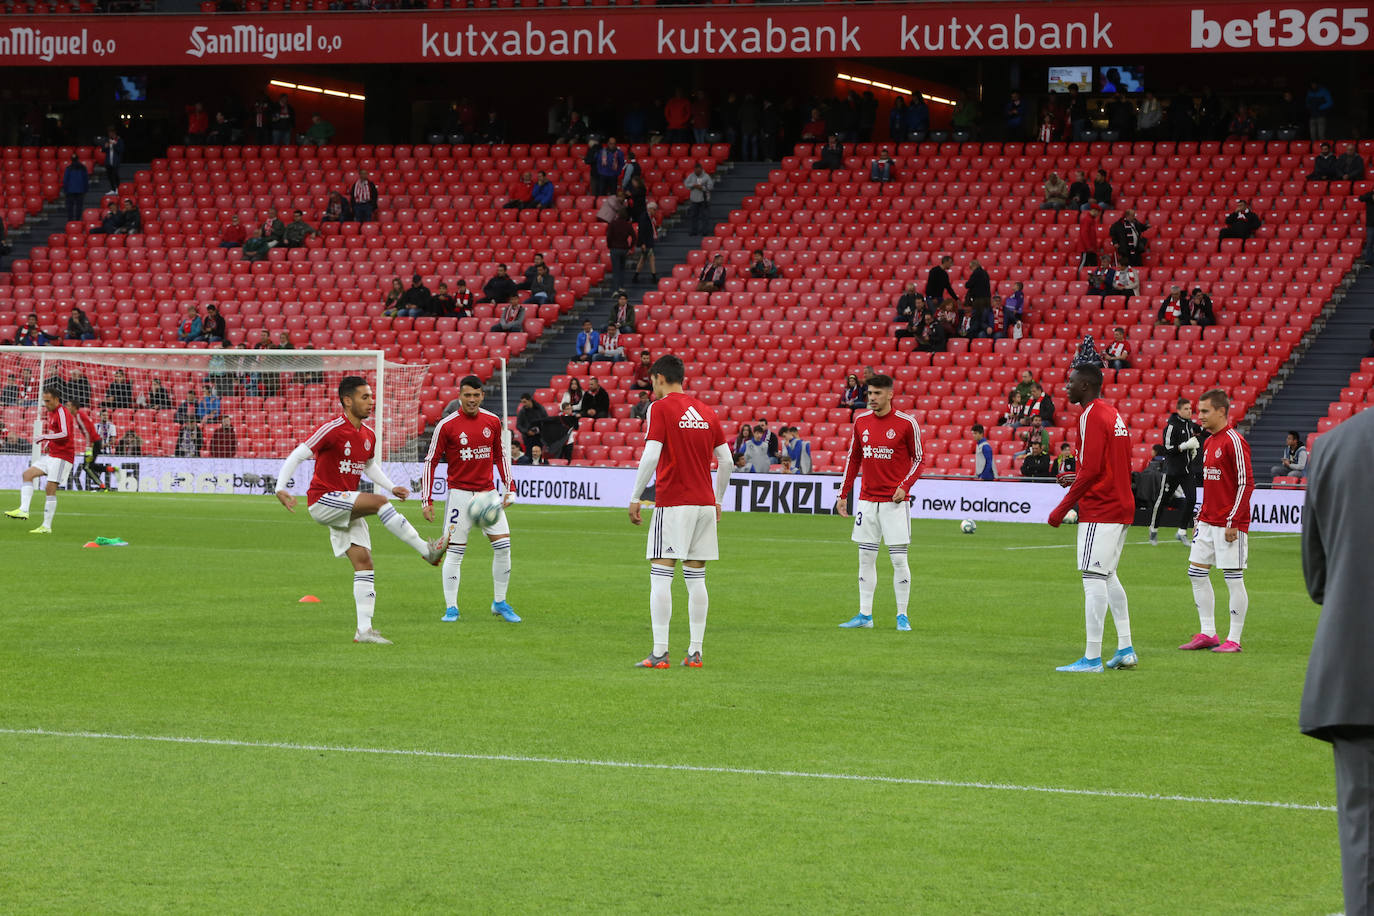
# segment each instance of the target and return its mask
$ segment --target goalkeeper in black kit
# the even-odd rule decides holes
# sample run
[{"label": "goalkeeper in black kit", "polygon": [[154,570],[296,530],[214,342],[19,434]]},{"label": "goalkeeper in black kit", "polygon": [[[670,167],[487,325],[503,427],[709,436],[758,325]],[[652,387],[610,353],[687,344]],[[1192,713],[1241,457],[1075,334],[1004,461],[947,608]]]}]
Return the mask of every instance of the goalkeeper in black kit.
[{"label": "goalkeeper in black kit", "polygon": [[1179,528],[1176,537],[1180,542],[1189,543],[1187,528],[1192,527],[1196,506],[1197,489],[1192,469],[1193,459],[1198,453],[1205,435],[1192,418],[1192,408],[1189,399],[1180,398],[1166,425],[1163,436],[1164,460],[1164,479],[1151,511],[1149,540],[1151,545],[1158,545],[1157,519],[1159,513],[1166,500],[1172,501],[1175,490],[1181,487],[1185,496],[1186,513],[1183,517],[1184,525]]}]

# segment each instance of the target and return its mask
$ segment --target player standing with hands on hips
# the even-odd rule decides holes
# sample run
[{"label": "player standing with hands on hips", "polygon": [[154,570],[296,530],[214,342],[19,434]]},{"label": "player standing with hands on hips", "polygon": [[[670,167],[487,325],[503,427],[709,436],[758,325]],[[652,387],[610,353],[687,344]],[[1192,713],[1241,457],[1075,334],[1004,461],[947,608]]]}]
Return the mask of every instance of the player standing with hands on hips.
[{"label": "player standing with hands on hips", "polygon": [[354,593],[357,622],[354,643],[392,644],[372,627],[376,597],[374,569],[370,552],[370,533],[364,517],[375,514],[387,530],[417,551],[430,565],[438,565],[448,545],[448,535],[427,543],[382,493],[360,493],[357,488],[364,473],[377,487],[403,501],[410,495],[407,487],[394,485],[376,461],[376,431],[365,423],[375,409],[372,389],[361,376],[346,376],[339,383],[338,394],[343,414],[323,424],[288,456],[278,474],[277,499],[293,513],[297,498],[285,489],[302,462],[315,458],[314,470],[307,498],[310,517],[328,528],[335,556],[347,556],[354,567]]},{"label": "player standing with hands on hips", "polygon": [[433,522],[432,488],[435,469],[441,459],[447,463],[448,495],[444,523],[451,535],[442,569],[442,583],[446,609],[442,621],[455,623],[460,617],[457,601],[462,564],[469,532],[473,524],[467,513],[468,504],[476,494],[495,490],[494,481],[498,476],[504,489],[502,509],[494,523],[484,529],[492,547],[493,613],[514,624],[522,621],[506,600],[512,568],[510,530],[504,509],[512,503],[510,462],[500,417],[480,408],[484,397],[482,382],[477,376],[470,375],[461,379],[459,397],[460,409],[442,419],[436,426],[425,461],[422,482],[423,517]]},{"label": "player standing with hands on hips", "polygon": [[1135,502],[1131,484],[1131,442],[1129,430],[1113,405],[1101,399],[1103,359],[1095,349],[1091,336],[1084,336],[1065,389],[1070,403],[1083,407],[1079,420],[1079,451],[1076,475],[1061,475],[1060,484],[1070,487],[1059,505],[1049,514],[1048,523],[1057,529],[1072,506],[1078,505],[1077,555],[1085,596],[1086,648],[1080,660],[1055,669],[1062,672],[1102,673],[1101,650],[1106,614],[1110,606],[1118,637],[1118,650],[1106,664],[1107,669],[1135,668],[1139,661],[1131,643],[1127,596],[1116,572],[1129,528],[1134,518]]},{"label": "player standing with hands on hips", "polygon": [[[1223,391],[1214,389],[1203,394],[1199,400],[1198,419],[1202,428],[1210,434],[1204,447],[1203,466],[1203,497],[1189,559],[1188,572],[1199,616],[1200,632],[1178,648],[1185,650],[1210,649],[1218,653],[1241,653],[1241,638],[1248,607],[1248,595],[1243,578],[1248,558],[1248,532],[1254,480],[1248,444],[1228,421],[1229,398]],[[1210,579],[1211,565],[1220,566],[1228,589],[1230,609],[1230,627],[1227,640],[1219,644],[1215,626],[1214,594]]]},{"label": "player standing with hands on hips", "polygon": [[[705,563],[718,559],[717,524],[734,462],[723,431],[713,411],[701,401],[682,392],[686,369],[681,358],[667,353],[654,362],[649,371],[655,400],[647,411],[645,445],[628,510],[630,522],[642,525],[641,497],[650,480],[656,474],[655,506],[650,524],[646,554],[651,563],[650,611],[654,645],[652,654],[636,664],[637,668],[668,669],[668,646],[672,604],[671,590],[677,562],[682,561],[684,583],[688,592],[689,646],[681,666],[702,668],[701,654],[709,603],[705,579]],[[713,489],[710,465],[714,456],[716,473]]]},{"label": "player standing with hands on hips", "polygon": [[842,487],[834,509],[837,515],[848,518],[847,501],[858,475],[863,477],[851,538],[859,548],[859,612],[839,627],[844,628],[873,628],[872,610],[876,584],[879,543],[887,543],[892,566],[898,631],[910,631],[908,608],[911,579],[908,557],[910,531],[909,492],[918,477],[922,455],[919,428],[913,416],[892,408],[894,381],[887,375],[874,375],[867,380],[868,409],[855,415],[853,434]]}]

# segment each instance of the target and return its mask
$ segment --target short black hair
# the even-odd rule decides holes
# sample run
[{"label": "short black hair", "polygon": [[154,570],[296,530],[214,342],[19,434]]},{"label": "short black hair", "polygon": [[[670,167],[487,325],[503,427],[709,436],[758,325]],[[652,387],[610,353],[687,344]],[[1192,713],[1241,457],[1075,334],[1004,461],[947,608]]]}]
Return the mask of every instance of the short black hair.
[{"label": "short black hair", "polygon": [[665,354],[657,359],[650,367],[650,375],[660,375],[666,384],[682,384],[685,378],[685,366],[683,360],[674,354]]},{"label": "short black hair", "polygon": [[358,388],[368,384],[364,377],[356,375],[349,375],[341,379],[338,388],[338,396],[341,403],[345,397],[352,397],[354,393]]},{"label": "short black hair", "polygon": [[971,426],[971,430],[981,435],[985,432],[983,425],[976,423]]},{"label": "short black hair", "polygon": [[1181,408],[1185,406],[1189,406],[1192,402],[1186,397],[1178,397],[1176,404],[1176,409]]},{"label": "short black hair", "polygon": [[1090,379],[1095,387],[1099,390],[1103,383],[1103,374],[1102,369],[1096,366],[1087,365],[1074,367],[1073,372],[1082,374]]},{"label": "short black hair", "polygon": [[66,399],[63,392],[63,385],[58,381],[54,381],[47,384],[43,387],[43,393],[52,395],[61,401]]},{"label": "short black hair", "polygon": [[534,399],[532,393],[527,392],[520,394],[520,399],[527,399],[533,401]]},{"label": "short black hair", "polygon": [[1208,402],[1216,409],[1223,411],[1229,409],[1230,403],[1228,395],[1222,389],[1212,389],[1201,395],[1200,400],[1204,400]]},{"label": "short black hair", "polygon": [[471,388],[484,389],[484,382],[476,375],[471,374],[464,376],[460,381],[459,388]]},{"label": "short black hair", "polygon": [[882,389],[892,389],[894,386],[894,380],[889,376],[881,374],[874,374],[866,380],[867,387],[876,387]]},{"label": "short black hair", "polygon": [[1293,437],[1301,442],[1302,438],[1297,430],[1289,430],[1286,434]]}]

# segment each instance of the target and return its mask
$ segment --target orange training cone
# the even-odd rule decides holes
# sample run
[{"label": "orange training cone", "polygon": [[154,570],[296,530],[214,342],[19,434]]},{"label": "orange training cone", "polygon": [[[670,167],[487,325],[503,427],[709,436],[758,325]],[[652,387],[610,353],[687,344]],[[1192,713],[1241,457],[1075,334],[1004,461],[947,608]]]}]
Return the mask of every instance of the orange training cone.
[{"label": "orange training cone", "polygon": [[299,599],[298,603],[320,603],[320,599],[316,596],[312,595],[306,595]]}]

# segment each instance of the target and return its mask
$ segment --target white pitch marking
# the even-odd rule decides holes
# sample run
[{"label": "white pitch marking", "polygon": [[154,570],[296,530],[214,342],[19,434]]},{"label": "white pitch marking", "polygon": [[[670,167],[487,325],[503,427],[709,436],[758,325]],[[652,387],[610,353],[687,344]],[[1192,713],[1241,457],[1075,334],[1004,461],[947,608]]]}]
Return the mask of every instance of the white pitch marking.
[{"label": "white pitch marking", "polygon": [[1332,806],[1287,802],[1119,791],[854,774],[733,767],[515,755],[448,752],[427,750],[323,745],[227,739],[52,730],[39,728],[0,728],[0,734],[9,735],[145,742],[224,747],[409,757],[432,759],[522,763],[618,769],[680,772],[854,782],[1092,797],[1328,812],[1337,810]]}]

